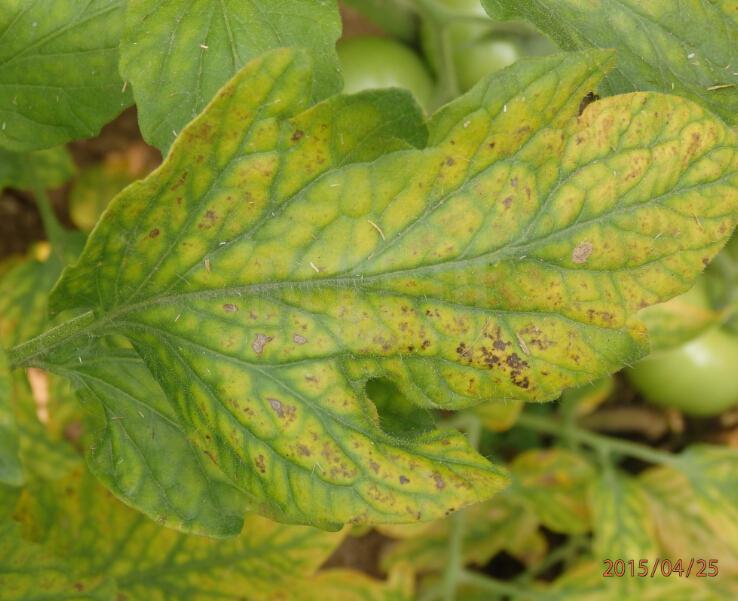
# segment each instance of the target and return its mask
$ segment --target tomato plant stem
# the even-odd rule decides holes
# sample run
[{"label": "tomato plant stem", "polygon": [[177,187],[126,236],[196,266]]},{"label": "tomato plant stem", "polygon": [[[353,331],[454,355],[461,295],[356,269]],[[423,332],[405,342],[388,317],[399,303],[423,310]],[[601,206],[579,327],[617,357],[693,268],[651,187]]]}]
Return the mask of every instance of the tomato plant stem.
[{"label": "tomato plant stem", "polygon": [[453,515],[450,519],[449,550],[449,554],[448,563],[443,576],[443,601],[455,601],[458,582],[462,572],[464,563],[463,552],[464,522],[465,512],[461,511]]},{"label": "tomato plant stem", "polygon": [[519,416],[517,424],[525,428],[552,435],[569,438],[589,446],[596,450],[606,454],[612,452],[640,459],[649,463],[662,464],[673,464],[678,461],[672,454],[654,449],[645,445],[599,434],[578,427],[574,425],[564,425],[556,420],[527,413]]},{"label": "tomato plant stem", "polygon": [[8,360],[11,368],[31,366],[34,359],[58,345],[83,334],[96,321],[94,311],[88,311],[49,330],[44,333],[21,344],[8,351]]}]

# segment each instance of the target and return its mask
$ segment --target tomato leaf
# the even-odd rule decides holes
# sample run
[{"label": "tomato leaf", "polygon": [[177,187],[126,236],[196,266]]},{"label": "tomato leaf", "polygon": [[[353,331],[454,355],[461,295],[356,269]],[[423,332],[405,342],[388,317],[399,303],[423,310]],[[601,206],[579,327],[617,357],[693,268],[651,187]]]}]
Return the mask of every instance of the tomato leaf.
[{"label": "tomato leaf", "polygon": [[335,568],[320,571],[294,588],[280,590],[269,601],[410,601],[415,598],[413,594],[414,584],[414,574],[407,564],[398,567],[391,572],[386,582],[368,576],[364,573],[354,569],[339,569]]},{"label": "tomato leaf", "polygon": [[82,460],[81,456],[67,436],[67,429],[78,430],[81,424],[74,399],[67,381],[59,378],[51,378],[39,370],[34,370],[38,388],[35,397],[26,375],[20,371],[12,375],[12,401],[18,433],[20,460],[25,472],[37,478],[56,479],[63,477],[79,466]]},{"label": "tomato leaf", "polygon": [[643,473],[640,479],[647,494],[659,541],[664,552],[673,557],[681,557],[686,550],[697,557],[701,552],[720,559],[720,569],[725,575],[738,573],[738,473],[738,453],[735,449],[705,445],[695,445],[680,454],[673,465],[655,467]]},{"label": "tomato leaf", "polygon": [[152,4],[147,0],[129,0],[127,4],[124,36],[121,45],[121,73],[132,85],[144,138],[165,154],[181,129],[204,108],[222,86],[251,59],[268,50],[284,46],[301,46],[307,49],[315,62],[313,85],[305,92],[314,99],[321,99],[340,91],[341,83],[335,44],[341,32],[341,24],[335,0],[292,0],[244,2],[237,0],[214,2],[207,0],[166,0]]},{"label": "tomato leaf", "polygon": [[482,4],[494,19],[525,18],[556,40],[562,48],[569,50],[588,48],[615,48],[618,52],[618,64],[606,81],[602,90],[609,94],[643,90],[651,90],[678,94],[702,103],[729,123],[738,125],[738,73],[735,51],[738,46],[738,12],[734,1],[713,0],[694,2],[682,0],[650,0],[646,3],[635,0],[482,0]]},{"label": "tomato leaf", "polygon": [[51,188],[61,186],[74,175],[74,165],[68,151],[63,146],[49,149],[29,152],[14,152],[0,148],[0,188],[11,187],[27,190],[33,190],[39,188]]},{"label": "tomato leaf", "polygon": [[645,492],[638,481],[613,469],[606,469],[590,486],[589,499],[594,537],[593,542],[594,553],[597,558],[650,559],[658,558],[658,551],[653,523],[650,518]]},{"label": "tomato leaf", "polygon": [[142,511],[162,525],[213,536],[237,535],[242,529],[245,500],[213,465],[211,459],[190,440],[158,385],[136,354],[125,350],[104,350],[93,346],[83,355],[71,357],[68,365],[58,365],[51,368],[75,381],[78,391],[92,417],[89,426],[94,436],[87,459],[91,471],[117,496],[128,504]]},{"label": "tomato leaf", "polygon": [[3,43],[0,47],[0,113],[0,146],[19,151],[49,148],[70,140],[95,136],[102,126],[130,104],[130,94],[123,90],[123,83],[118,74],[118,44],[122,23],[122,0],[67,0],[50,5],[43,0],[9,0],[0,14],[0,29]]},{"label": "tomato leaf", "polygon": [[594,468],[583,456],[567,450],[554,448],[547,450],[530,450],[516,456],[510,467],[512,483],[509,493],[515,495],[519,501],[529,507],[543,525],[556,532],[571,534],[587,533],[591,528],[591,522],[586,500],[587,489],[593,482],[596,476]]},{"label": "tomato leaf", "polygon": [[[527,564],[535,563],[546,554],[547,542],[539,530],[539,523],[534,514],[510,495],[509,489],[487,502],[465,509],[462,547],[464,562],[482,566],[503,550]],[[449,562],[449,539],[452,521],[446,519],[433,522],[429,527],[404,538],[388,547],[381,560],[381,567],[386,571],[407,563],[419,572],[442,570]],[[399,538],[391,529],[381,528],[387,535]],[[395,528],[413,529],[413,526],[401,526]]]},{"label": "tomato leaf", "polygon": [[70,601],[113,601],[115,597],[115,586],[111,581],[97,578],[78,578],[74,576],[75,570],[70,563],[53,556],[42,546],[25,541],[21,536],[19,525],[9,520],[0,521],[0,589],[3,601],[33,601],[39,599],[64,599]]},{"label": "tomato leaf", "polygon": [[[127,188],[112,203],[91,236],[79,262],[66,270],[51,296],[54,308],[91,308],[94,312],[49,334],[55,345],[106,333],[122,333],[132,341],[196,443],[265,514],[284,520],[323,524],[429,519],[490,496],[504,484],[503,473],[475,453],[460,434],[438,431],[402,439],[382,431],[378,413],[365,394],[364,382],[377,376],[393,380],[402,394],[420,406],[456,408],[488,399],[551,399],[564,387],[584,383],[646,352],[643,327],[634,319],[637,309],[682,291],[723,244],[735,222],[737,201],[735,135],[692,102],[656,94],[637,94],[601,100],[577,118],[580,98],[595,86],[611,54],[597,51],[523,62],[491,79],[434,115],[427,149],[407,149],[405,125],[418,110],[409,96],[394,92],[333,98],[306,110],[312,78],[305,54],[280,49],[250,63],[181,135],[165,164],[146,179]],[[46,353],[43,337],[13,352],[15,365]]]},{"label": "tomato leaf", "polygon": [[164,601],[210,601],[215,598],[237,599],[246,594],[255,601],[270,599],[275,592],[289,587],[312,575],[343,539],[344,533],[330,533],[307,527],[285,526],[254,516],[247,517],[243,534],[239,537],[223,540],[184,534],[160,526],[117,501],[86,472],[78,472],[57,483],[42,483],[29,487],[20,502],[16,513],[23,524],[27,535],[40,542],[59,556],[67,558],[81,574],[91,577],[115,579],[120,597],[132,601],[148,601],[155,598]]},{"label": "tomato leaf", "polygon": [[0,279],[0,344],[8,348],[40,333],[48,322],[47,304],[48,294],[61,271],[61,265],[53,256],[42,261],[31,255],[9,269]]}]

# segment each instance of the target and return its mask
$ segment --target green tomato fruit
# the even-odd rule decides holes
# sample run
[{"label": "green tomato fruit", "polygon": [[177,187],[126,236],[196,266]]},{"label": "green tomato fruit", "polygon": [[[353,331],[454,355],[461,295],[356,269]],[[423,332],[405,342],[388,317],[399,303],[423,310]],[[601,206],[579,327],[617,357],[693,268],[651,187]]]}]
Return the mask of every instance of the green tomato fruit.
[{"label": "green tomato fruit", "polygon": [[508,36],[501,38],[493,35],[489,35],[479,39],[468,45],[458,47],[454,53],[454,60],[459,88],[463,92],[467,91],[486,75],[495,72],[516,62],[521,56],[519,44],[514,38]]},{"label": "green tomato fruit", "polygon": [[[439,0],[440,5],[454,14],[469,19],[451,21],[444,25],[445,40],[449,44],[458,86],[461,92],[467,91],[483,77],[510,65],[523,56],[532,56],[549,54],[556,51],[556,45],[524,22],[496,23],[489,18],[478,0]],[[421,25],[421,45],[431,67],[438,73],[442,58],[442,54],[436,26],[426,20]]]},{"label": "green tomato fruit", "polygon": [[337,50],[342,69],[345,93],[353,93],[368,89],[392,87],[401,87],[410,90],[423,108],[428,109],[431,104],[433,93],[433,82],[429,73],[422,61],[412,50],[400,43],[387,38],[367,36],[363,37],[355,37],[340,41],[337,45]]},{"label": "green tomato fruit", "polygon": [[713,328],[687,344],[671,350],[651,354],[631,369],[626,370],[628,378],[647,400],[659,405],[676,408],[687,414],[698,416],[715,416],[738,403],[738,339],[719,328]]}]

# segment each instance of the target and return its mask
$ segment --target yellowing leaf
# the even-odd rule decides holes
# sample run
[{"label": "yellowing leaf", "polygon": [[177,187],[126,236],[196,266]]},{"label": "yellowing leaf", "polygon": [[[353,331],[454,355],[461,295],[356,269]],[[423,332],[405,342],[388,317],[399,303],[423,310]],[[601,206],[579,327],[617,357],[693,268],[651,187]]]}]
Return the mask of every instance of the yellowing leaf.
[{"label": "yellowing leaf", "polygon": [[79,578],[74,576],[74,567],[67,562],[50,555],[45,548],[25,541],[21,538],[19,525],[8,520],[0,522],[0,598],[4,601],[35,601],[41,599],[73,601],[113,601],[115,597],[115,586],[110,580],[97,578]]},{"label": "yellowing leaf", "polygon": [[30,537],[41,542],[58,556],[66,558],[82,575],[111,579],[117,583],[118,598],[130,601],[211,601],[215,599],[241,599],[245,594],[250,601],[269,600],[278,590],[287,589],[313,574],[342,540],[343,533],[329,533],[308,527],[284,526],[256,516],[247,517],[243,535],[225,541],[184,534],[159,526],[144,516],[124,506],[87,474],[78,473],[56,484],[30,486],[16,511]]},{"label": "yellowing leaf", "polygon": [[[482,566],[500,552],[506,551],[526,564],[536,563],[545,555],[547,544],[538,529],[539,523],[535,515],[505,492],[492,500],[465,510],[462,547],[464,562]],[[415,537],[402,539],[390,546],[382,558],[382,568],[388,570],[404,563],[411,565],[416,572],[444,569],[449,560],[450,520],[438,520],[430,528],[420,531]]]},{"label": "yellowing leaf", "polygon": [[612,57],[606,52],[579,53],[523,62],[480,85],[433,116],[427,148],[411,148],[421,136],[418,109],[408,95],[393,91],[334,98],[307,108],[313,76],[303,53],[279,49],[249,63],[181,135],[164,166],[117,196],[92,234],[80,260],[65,272],[52,295],[54,308],[88,308],[90,313],[13,352],[14,365],[41,359],[53,345],[73,347],[94,336],[117,332],[129,338],[166,394],[185,430],[262,513],[286,521],[327,525],[348,522],[399,522],[432,518],[489,497],[505,484],[504,474],[477,454],[460,434],[435,430],[411,437],[381,430],[381,417],[366,395],[365,382],[376,377],[392,380],[403,396],[423,407],[459,408],[486,399],[541,400],[615,369],[645,352],[644,330],[634,317],[639,308],[681,292],[725,242],[735,224],[737,203],[735,134],[694,103],[658,94],[635,94],[599,101],[578,118],[580,98],[595,86]]},{"label": "yellowing leaf", "polygon": [[511,400],[509,401],[483,403],[472,408],[471,411],[479,418],[482,425],[485,429],[495,432],[501,432],[509,429],[514,425],[525,403],[520,400]]},{"label": "yellowing leaf", "polygon": [[588,532],[591,527],[589,510],[587,504],[587,490],[597,475],[592,465],[582,456],[564,449],[550,449],[548,450],[532,450],[522,453],[515,458],[510,467],[512,480],[512,485],[509,494],[513,494],[522,503],[528,505],[543,525],[554,531],[573,534]]},{"label": "yellowing leaf", "polygon": [[703,283],[699,282],[688,291],[663,303],[648,307],[638,314],[648,328],[651,351],[665,350],[677,347],[698,336],[719,322],[723,315],[712,308]]},{"label": "yellowing leaf", "polygon": [[270,598],[270,601],[409,601],[413,600],[414,578],[409,565],[404,564],[393,569],[387,581],[382,581],[372,578],[361,572],[350,569],[330,569],[319,572],[311,578],[296,584],[296,586],[280,591]]},{"label": "yellowing leaf", "polygon": [[691,447],[681,455],[675,465],[652,468],[639,477],[647,495],[659,542],[665,555],[674,557],[719,558],[721,574],[738,575],[738,468],[738,452],[734,449],[702,445]]},{"label": "yellowing leaf", "polygon": [[42,261],[29,257],[9,269],[0,280],[0,344],[7,348],[40,333],[48,321],[47,306],[48,293],[59,275],[61,268],[60,264],[53,258]]},{"label": "yellowing leaf", "polygon": [[590,502],[594,535],[593,546],[596,557],[619,559],[650,559],[658,557],[658,551],[653,523],[650,518],[645,492],[637,480],[613,470],[606,470],[590,487]]},{"label": "yellowing leaf", "polygon": [[607,400],[613,392],[615,388],[614,378],[610,376],[598,379],[579,387],[567,390],[563,392],[560,400],[565,411],[570,412],[576,416],[581,416],[589,414]]},{"label": "yellowing leaf", "polygon": [[19,454],[24,470],[37,478],[56,479],[64,477],[81,464],[82,456],[67,437],[68,427],[79,429],[80,421],[70,412],[77,409],[68,382],[58,379],[50,381],[46,375],[37,370],[41,383],[41,388],[34,394],[25,373],[17,372],[12,375],[12,401],[18,433]]},{"label": "yellowing leaf", "polygon": [[[701,579],[679,577],[676,573],[668,577],[658,574],[653,577],[642,578],[630,576],[630,567],[624,577],[602,577],[605,566],[599,556],[596,561],[585,561],[572,568],[557,579],[549,591],[555,595],[545,597],[546,601],[725,601],[729,601],[730,597],[723,597],[710,590]],[[636,559],[635,569],[637,573],[638,563]],[[655,564],[649,563],[650,568]]]}]

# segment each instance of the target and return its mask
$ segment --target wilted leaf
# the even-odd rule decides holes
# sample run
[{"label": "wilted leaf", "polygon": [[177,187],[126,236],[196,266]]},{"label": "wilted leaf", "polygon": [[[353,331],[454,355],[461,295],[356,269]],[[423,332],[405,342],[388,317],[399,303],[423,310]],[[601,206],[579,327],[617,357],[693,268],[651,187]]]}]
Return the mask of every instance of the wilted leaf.
[{"label": "wilted leaf", "polygon": [[74,564],[81,574],[115,579],[120,597],[130,601],[209,601],[215,599],[239,599],[246,595],[250,601],[270,600],[276,592],[298,583],[314,573],[341,541],[343,533],[329,533],[308,527],[284,526],[256,516],[247,517],[243,535],[232,539],[220,540],[180,533],[160,526],[117,501],[90,476],[78,473],[66,481],[31,488],[22,500],[17,513],[28,534]]},{"label": "wilted leaf", "polygon": [[57,187],[65,183],[74,173],[74,165],[68,151],[63,147],[57,147],[52,149],[29,152],[14,152],[0,148],[0,188],[10,187],[28,190]]},{"label": "wilted leaf", "polygon": [[596,477],[595,469],[583,456],[564,449],[557,448],[546,450],[532,450],[519,454],[510,465],[512,484],[509,494],[514,495],[523,504],[528,505],[541,523],[552,531],[573,534],[588,532],[591,527],[589,510],[587,504],[587,490]]},{"label": "wilted leaf", "polygon": [[[18,441],[17,428],[13,408],[11,402],[11,378],[8,368],[5,354],[0,348],[0,485],[19,486],[24,482],[24,474],[18,456]],[[0,510],[0,520],[2,517],[2,510]]]},{"label": "wilted leaf", "polygon": [[121,45],[121,73],[132,85],[143,135],[146,140],[166,154],[177,135],[212,99],[220,88],[250,60],[268,50],[285,46],[302,47],[308,50],[316,65],[312,85],[306,90],[307,98],[321,99],[340,91],[341,83],[335,43],[341,33],[341,24],[335,0],[256,0],[249,2],[238,0],[164,0],[153,4],[147,0],[127,0],[125,33]]},{"label": "wilted leaf", "polygon": [[[417,107],[408,95],[396,91],[335,98],[305,110],[313,77],[303,54],[281,49],[250,63],[184,132],[163,167],[117,196],[91,236],[81,260],[65,272],[51,297],[55,308],[95,308],[72,326],[81,337],[117,331],[132,340],[195,441],[266,514],[287,521],[315,523],[394,522],[433,518],[493,495],[505,482],[501,473],[472,450],[462,435],[438,431],[403,440],[382,431],[363,384],[375,376],[393,380],[401,393],[420,406],[457,408],[487,399],[546,399],[613,369],[645,352],[644,331],[634,318],[635,310],[681,291],[725,241],[735,223],[737,198],[734,134],[689,101],[655,94],[637,94],[603,100],[577,119],[579,97],[594,86],[611,55],[595,51],[520,63],[441,110],[432,121],[429,147],[409,150],[405,141],[419,138]],[[38,340],[14,354],[16,363],[46,350]],[[388,148],[404,150],[380,156]]]},{"label": "wilted leaf", "polygon": [[40,599],[74,601],[115,601],[115,584],[109,580],[98,578],[79,578],[74,575],[75,570],[72,564],[51,555],[41,546],[24,541],[21,536],[18,524],[9,520],[0,520],[0,597],[5,601],[36,601]]},{"label": "wilted leaf", "polygon": [[67,0],[51,4],[45,0],[6,0],[0,13],[0,30],[3,34],[0,50],[0,113],[0,145],[16,151],[22,151],[54,147],[69,140],[94,136],[100,128],[130,103],[130,94],[123,91],[123,83],[118,74],[118,45],[122,22],[122,0]]},{"label": "wilted leaf", "polygon": [[644,2],[636,0],[481,0],[492,18],[526,18],[555,39],[562,48],[569,50],[588,48],[615,48],[618,52],[617,66],[607,80],[604,88],[607,93],[619,93],[637,90],[652,90],[677,94],[699,101],[731,124],[738,124],[738,71],[736,59],[738,44],[738,11],[734,0],[651,0]]}]

